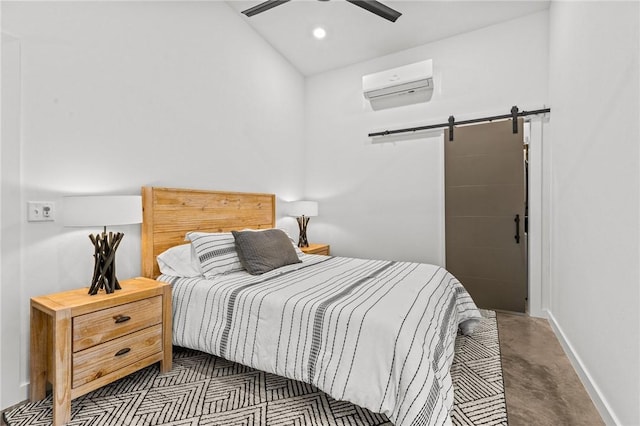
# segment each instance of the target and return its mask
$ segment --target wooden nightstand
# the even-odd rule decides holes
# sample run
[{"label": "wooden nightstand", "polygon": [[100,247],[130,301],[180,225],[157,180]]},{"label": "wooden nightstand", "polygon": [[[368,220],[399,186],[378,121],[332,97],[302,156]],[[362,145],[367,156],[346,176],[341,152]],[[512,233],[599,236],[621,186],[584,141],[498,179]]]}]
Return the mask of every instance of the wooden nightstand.
[{"label": "wooden nightstand", "polygon": [[329,256],[330,254],[330,245],[326,244],[309,244],[309,246],[307,247],[300,247],[301,251],[302,251],[307,254],[311,254],[324,255]]},{"label": "wooden nightstand", "polygon": [[30,389],[30,401],[45,399],[47,381],[53,385],[53,425],[62,425],[70,420],[71,400],[152,364],[159,361],[161,372],[170,372],[172,364],[172,325],[171,288],[168,284],[145,278],[120,281],[122,289],[110,294],[102,293],[92,296],[87,294],[88,289],[84,288],[38,297],[31,298]]}]

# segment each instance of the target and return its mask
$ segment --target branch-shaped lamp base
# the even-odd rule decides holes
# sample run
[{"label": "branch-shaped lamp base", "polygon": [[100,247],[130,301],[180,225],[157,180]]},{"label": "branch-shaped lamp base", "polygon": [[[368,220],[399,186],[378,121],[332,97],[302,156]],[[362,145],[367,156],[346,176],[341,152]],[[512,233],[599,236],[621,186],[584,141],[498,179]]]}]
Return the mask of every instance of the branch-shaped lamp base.
[{"label": "branch-shaped lamp base", "polygon": [[299,226],[299,236],[298,247],[307,247],[309,246],[306,233],[309,219],[309,217],[302,215],[304,216],[298,217],[296,218]]},{"label": "branch-shaped lamp base", "polygon": [[115,257],[117,249],[124,235],[123,233],[107,233],[106,229],[100,234],[88,235],[94,246],[94,258],[95,262],[93,276],[90,288],[88,294],[93,295],[97,294],[99,290],[103,289],[109,294],[121,288],[116,276]]}]

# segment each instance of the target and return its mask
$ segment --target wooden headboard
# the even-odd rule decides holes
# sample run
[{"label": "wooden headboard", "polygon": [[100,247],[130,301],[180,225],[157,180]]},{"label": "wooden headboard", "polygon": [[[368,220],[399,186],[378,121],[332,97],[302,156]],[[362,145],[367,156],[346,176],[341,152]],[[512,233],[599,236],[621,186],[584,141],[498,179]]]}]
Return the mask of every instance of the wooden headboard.
[{"label": "wooden headboard", "polygon": [[258,229],[275,228],[275,194],[227,192],[189,189],[178,189],[151,187],[142,187],[143,221],[141,234],[142,264],[142,275],[149,278],[155,278],[160,274],[156,259],[157,255],[171,247],[185,243],[185,234],[190,231],[211,232],[225,232],[249,228]]}]

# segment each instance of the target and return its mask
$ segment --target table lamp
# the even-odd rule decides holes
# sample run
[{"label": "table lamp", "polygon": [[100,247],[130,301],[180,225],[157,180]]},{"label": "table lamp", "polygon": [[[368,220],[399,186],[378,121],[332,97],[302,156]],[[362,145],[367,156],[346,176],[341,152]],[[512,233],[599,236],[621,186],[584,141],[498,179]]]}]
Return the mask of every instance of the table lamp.
[{"label": "table lamp", "polygon": [[107,226],[133,224],[142,223],[142,203],[141,196],[70,196],[64,198],[63,210],[64,216],[64,226],[71,227],[86,227],[103,226],[103,233],[94,235],[90,233],[89,237],[94,246],[94,265],[93,276],[89,290],[89,295],[96,295],[102,288],[109,294],[121,288],[116,276],[116,268],[115,259],[116,251],[124,235],[120,232],[115,233],[111,232],[107,233]]},{"label": "table lamp", "polygon": [[297,201],[289,203],[289,215],[296,217],[299,227],[299,236],[298,247],[307,247],[309,246],[306,233],[309,219],[311,217],[318,216],[318,203],[315,201]]}]

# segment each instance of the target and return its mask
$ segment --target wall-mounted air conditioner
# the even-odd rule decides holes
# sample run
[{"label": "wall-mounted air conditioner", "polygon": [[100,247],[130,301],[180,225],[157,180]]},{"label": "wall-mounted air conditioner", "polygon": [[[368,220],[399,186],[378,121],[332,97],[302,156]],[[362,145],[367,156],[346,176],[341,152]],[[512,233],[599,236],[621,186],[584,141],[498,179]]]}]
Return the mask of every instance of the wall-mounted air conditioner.
[{"label": "wall-mounted air conditioner", "polygon": [[423,61],[388,70],[368,75],[362,77],[364,97],[369,100],[373,109],[376,110],[400,106],[429,101],[433,93],[433,78],[432,60]]}]

